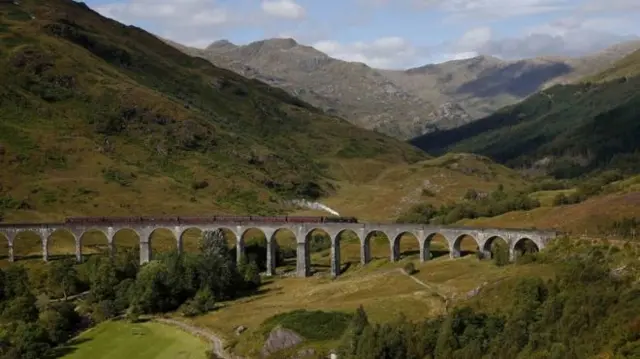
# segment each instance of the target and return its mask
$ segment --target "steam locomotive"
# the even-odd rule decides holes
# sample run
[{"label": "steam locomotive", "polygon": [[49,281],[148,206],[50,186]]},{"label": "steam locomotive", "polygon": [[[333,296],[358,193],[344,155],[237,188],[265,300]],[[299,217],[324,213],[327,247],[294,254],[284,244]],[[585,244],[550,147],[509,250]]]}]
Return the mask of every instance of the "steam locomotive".
[{"label": "steam locomotive", "polygon": [[70,217],[66,218],[65,223],[70,224],[96,224],[119,223],[154,223],[152,222],[164,223],[171,222],[185,224],[194,224],[206,222],[243,223],[249,222],[256,223],[358,223],[358,219],[354,217],[326,216],[238,216],[217,215],[213,216],[191,217],[163,217],[140,216],[130,217]]}]

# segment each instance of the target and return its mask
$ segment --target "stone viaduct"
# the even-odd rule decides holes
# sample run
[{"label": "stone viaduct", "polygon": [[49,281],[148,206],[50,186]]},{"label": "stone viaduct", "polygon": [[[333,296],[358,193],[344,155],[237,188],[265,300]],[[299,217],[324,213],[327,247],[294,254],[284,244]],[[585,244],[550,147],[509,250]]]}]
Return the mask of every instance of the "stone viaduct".
[{"label": "stone viaduct", "polygon": [[540,251],[558,234],[554,231],[515,229],[452,227],[413,224],[351,223],[305,223],[246,221],[225,221],[204,219],[186,223],[177,219],[169,220],[165,219],[136,222],[130,222],[114,219],[94,225],[87,224],[53,223],[31,223],[0,224],[0,231],[8,240],[9,260],[14,261],[13,247],[17,234],[23,232],[31,232],[37,234],[41,239],[43,260],[48,261],[48,244],[53,233],[60,231],[66,231],[72,234],[75,240],[75,253],[77,261],[82,261],[82,235],[89,231],[101,231],[107,239],[111,253],[115,252],[114,237],[117,232],[126,229],[132,230],[138,235],[140,250],[140,260],[142,264],[151,260],[151,234],[158,229],[168,229],[175,235],[177,251],[181,251],[185,231],[192,228],[208,231],[227,229],[235,235],[237,242],[237,259],[241,258],[244,252],[244,236],[247,230],[255,228],[263,232],[267,240],[267,275],[275,275],[276,232],[287,230],[294,234],[297,244],[297,275],[303,277],[310,276],[310,252],[308,244],[309,234],[315,230],[323,230],[331,238],[331,272],[334,277],[340,274],[340,237],[343,232],[349,231],[355,234],[360,242],[360,255],[362,264],[367,264],[371,257],[369,241],[374,233],[383,233],[388,238],[390,249],[390,261],[398,261],[400,256],[400,239],[403,234],[411,234],[418,239],[420,251],[420,261],[426,261],[430,259],[429,246],[434,235],[441,234],[447,241],[451,258],[460,257],[460,245],[463,237],[469,236],[475,240],[479,250],[490,256],[491,243],[498,238],[502,238],[508,245],[511,258],[515,256],[516,245],[526,239],[532,240]]}]

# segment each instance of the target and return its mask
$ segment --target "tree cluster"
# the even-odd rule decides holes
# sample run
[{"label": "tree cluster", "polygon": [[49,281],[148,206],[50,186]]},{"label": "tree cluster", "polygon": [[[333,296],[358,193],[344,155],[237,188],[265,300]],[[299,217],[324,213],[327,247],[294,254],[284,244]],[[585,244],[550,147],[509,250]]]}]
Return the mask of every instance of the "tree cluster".
[{"label": "tree cluster", "polygon": [[[66,342],[83,325],[80,315],[74,310],[74,306],[67,302],[51,302],[37,298],[32,290],[27,271],[23,266],[14,265],[0,271],[0,323],[2,328],[0,332],[0,359],[38,359],[51,354],[55,347]],[[72,284],[66,281],[68,274],[76,275],[68,272],[60,275],[56,278],[61,279],[60,288],[68,288]],[[52,269],[48,274],[53,283],[56,274]]]},{"label": "tree cluster", "polygon": [[[199,315],[214,309],[217,302],[249,293],[259,286],[261,281],[257,264],[244,258],[237,265],[222,231],[205,232],[198,253],[166,253],[140,267],[137,251],[124,251],[113,257],[93,256],[85,263],[76,266],[74,259],[59,260],[48,264],[45,273],[29,272],[19,264],[15,264],[0,272],[0,359],[25,358],[41,358],[55,354],[55,348],[63,344],[81,328],[123,315],[131,321],[137,321],[140,315],[159,313],[178,310],[185,316]],[[90,290],[85,298],[78,302],[77,308],[66,299],[86,289]],[[48,296],[59,298],[55,300],[49,300]]]},{"label": "tree cluster", "polygon": [[501,185],[498,189],[483,197],[472,188],[465,194],[463,202],[445,205],[437,208],[430,204],[424,203],[418,204],[412,207],[398,218],[398,222],[413,223],[451,224],[463,219],[472,219],[482,217],[494,217],[511,211],[520,210],[527,210],[539,207],[540,203],[535,199],[530,198],[525,192],[506,192]]},{"label": "tree cluster", "polygon": [[580,182],[576,182],[576,190],[568,195],[564,193],[559,193],[554,197],[553,204],[555,206],[580,203],[591,197],[601,194],[606,190],[606,186],[611,183],[620,180],[624,178],[622,172],[615,170],[608,170],[610,171],[605,171],[594,177],[584,179]]}]

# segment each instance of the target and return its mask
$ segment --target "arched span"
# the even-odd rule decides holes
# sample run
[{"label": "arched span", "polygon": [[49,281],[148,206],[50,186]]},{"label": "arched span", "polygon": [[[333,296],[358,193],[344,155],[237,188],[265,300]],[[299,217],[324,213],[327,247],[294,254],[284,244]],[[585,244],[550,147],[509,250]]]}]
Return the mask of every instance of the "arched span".
[{"label": "arched span", "polygon": [[[417,235],[411,231],[403,231],[396,235],[393,239],[392,249],[392,253],[391,257],[393,261],[397,261],[401,258],[403,254],[407,256],[420,253],[420,241]],[[412,237],[411,242],[404,242],[410,245],[406,245],[402,249],[402,239],[408,237]]]},{"label": "arched span", "polygon": [[466,252],[471,250],[473,248],[462,248],[462,243],[465,238],[470,238],[474,241],[476,245],[474,249],[479,249],[480,245],[477,238],[472,235],[468,233],[462,233],[456,237],[452,244],[450,252],[450,256],[453,258],[457,258],[462,256]]},{"label": "arched span", "polygon": [[47,254],[45,254],[45,258],[49,259],[70,256],[78,256],[79,246],[78,239],[72,231],[66,228],[61,228],[55,230],[48,235],[45,242]]},{"label": "arched span", "polygon": [[392,254],[390,250],[392,243],[387,233],[383,231],[379,230],[372,230],[364,235],[363,244],[365,248],[366,256],[364,264],[368,263],[372,258],[385,258],[384,253],[389,253],[388,258],[390,258]]},{"label": "arched span", "polygon": [[0,231],[0,259],[6,259],[13,260],[11,251],[10,246],[10,239],[9,234]]},{"label": "arched span", "polygon": [[[541,247],[539,243],[532,239],[528,237],[521,237],[514,241],[511,253],[512,253],[512,256],[525,255],[523,254],[539,252]],[[512,260],[517,258],[511,258]]]},{"label": "arched span", "polygon": [[235,230],[225,226],[215,227],[188,226],[180,228],[180,232],[174,234],[176,237],[178,250],[181,254],[183,252],[196,253],[200,250],[200,246],[204,237],[205,233],[210,232],[221,231],[227,243],[229,248],[234,249],[238,246],[238,236]]},{"label": "arched span", "polygon": [[[450,252],[450,246],[448,241],[446,237],[441,233],[433,232],[428,234],[422,244],[421,252],[421,260],[425,261],[439,257],[446,254]],[[432,242],[436,241],[436,243]]]},{"label": "arched span", "polygon": [[25,230],[20,230],[15,233],[12,244],[14,259],[24,259],[42,257],[43,255],[43,249],[44,239],[41,234],[37,230],[23,229]]},{"label": "arched span", "polygon": [[178,240],[178,250],[180,253],[187,252],[197,252],[201,242],[203,238],[204,231],[200,228],[196,226],[192,226],[181,229],[181,231],[178,235],[177,242]]},{"label": "arched span", "polygon": [[336,276],[348,270],[353,264],[364,263],[365,256],[363,240],[358,233],[350,229],[342,229],[336,233],[334,237],[331,239],[332,271],[332,275]]},{"label": "arched span", "polygon": [[[111,238],[108,238],[109,242],[110,250],[112,255],[116,255],[120,249],[137,251],[140,249],[141,243],[143,239],[141,234],[136,229],[128,227],[122,227],[115,230]],[[147,238],[145,238],[145,242],[148,243]]]},{"label": "arched span", "polygon": [[[152,253],[152,257],[157,254],[165,252],[171,252],[178,251],[180,244],[178,240],[180,234],[176,234],[175,231],[170,228],[162,227],[157,227],[152,230],[148,235],[148,239],[147,239],[150,252]],[[140,238],[141,244],[145,242],[145,238]]]},{"label": "arched span", "polygon": [[240,262],[246,259],[248,261],[255,261],[261,271],[264,270],[268,276],[274,275],[278,259],[277,257],[279,252],[276,240],[276,231],[272,233],[265,233],[260,227],[248,227],[238,233],[236,243],[236,261]]},{"label": "arched span", "polygon": [[[335,253],[335,237],[322,228],[314,228],[307,232],[304,239],[304,244],[297,243],[297,263],[296,268],[299,276],[307,276],[320,271],[325,271],[330,268],[334,271],[338,272],[336,265],[339,267],[340,258],[339,253]],[[315,261],[312,261],[312,254]],[[328,252],[329,248],[333,251]]]},{"label": "arched span", "polygon": [[111,250],[110,244],[112,240],[104,230],[97,228],[88,228],[78,236],[77,241],[82,256],[98,254],[99,255],[109,255]]},{"label": "arched span", "polygon": [[509,246],[508,241],[504,238],[498,235],[495,235],[488,238],[484,243],[481,249],[482,255],[486,258],[492,258],[496,246],[501,245],[508,250]]}]

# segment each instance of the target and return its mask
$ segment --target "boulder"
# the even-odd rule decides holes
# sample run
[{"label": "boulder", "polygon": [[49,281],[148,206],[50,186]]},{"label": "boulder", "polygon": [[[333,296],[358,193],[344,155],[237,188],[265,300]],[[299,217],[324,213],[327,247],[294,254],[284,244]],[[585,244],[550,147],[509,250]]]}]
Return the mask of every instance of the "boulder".
[{"label": "boulder", "polygon": [[238,336],[243,333],[243,332],[247,330],[247,328],[245,326],[241,325],[239,326],[235,329],[235,334]]},{"label": "boulder", "polygon": [[290,330],[280,327],[275,327],[270,333],[262,348],[261,353],[263,358],[268,356],[275,352],[296,346],[303,342],[304,340],[301,336],[294,332]]}]

